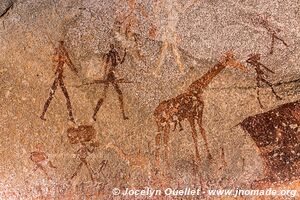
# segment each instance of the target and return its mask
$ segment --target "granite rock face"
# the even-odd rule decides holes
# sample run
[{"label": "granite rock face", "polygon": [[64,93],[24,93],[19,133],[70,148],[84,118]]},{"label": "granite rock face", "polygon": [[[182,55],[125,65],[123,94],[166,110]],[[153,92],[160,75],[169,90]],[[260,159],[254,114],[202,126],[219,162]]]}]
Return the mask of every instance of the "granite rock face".
[{"label": "granite rock face", "polygon": [[[300,1],[259,0],[189,1],[184,3],[178,0],[121,1],[29,0],[1,0],[0,5],[0,102],[1,137],[0,142],[0,199],[38,198],[79,199],[89,198],[114,199],[132,199],[132,196],[113,196],[113,188],[125,189],[150,188],[155,189],[174,188],[201,188],[205,192],[209,189],[262,188],[273,187],[299,190],[299,145],[300,119],[299,115],[300,81]],[[250,62],[245,62],[254,54],[260,54],[260,58]],[[279,110],[292,102],[297,102],[286,110]],[[208,194],[200,194],[197,198],[208,199]],[[281,170],[285,170],[277,176],[269,176]],[[193,121],[197,128],[193,132]],[[182,199],[193,199],[190,195]],[[165,196],[156,196],[158,200]],[[135,198],[143,199],[143,195]]]},{"label": "granite rock face", "polygon": [[11,0],[5,0],[1,2],[0,7],[0,16],[2,17],[7,13],[10,8],[12,8],[14,2]]}]

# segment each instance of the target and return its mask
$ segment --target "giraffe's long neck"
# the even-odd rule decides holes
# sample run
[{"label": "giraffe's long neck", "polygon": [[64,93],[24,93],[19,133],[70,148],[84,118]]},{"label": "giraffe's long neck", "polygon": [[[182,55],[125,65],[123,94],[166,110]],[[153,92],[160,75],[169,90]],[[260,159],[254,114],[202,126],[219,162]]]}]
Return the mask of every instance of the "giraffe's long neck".
[{"label": "giraffe's long neck", "polygon": [[207,87],[211,82],[214,78],[216,76],[223,70],[226,66],[225,66],[219,62],[215,66],[206,73],[199,79],[193,82],[189,87],[189,91],[201,91]]}]

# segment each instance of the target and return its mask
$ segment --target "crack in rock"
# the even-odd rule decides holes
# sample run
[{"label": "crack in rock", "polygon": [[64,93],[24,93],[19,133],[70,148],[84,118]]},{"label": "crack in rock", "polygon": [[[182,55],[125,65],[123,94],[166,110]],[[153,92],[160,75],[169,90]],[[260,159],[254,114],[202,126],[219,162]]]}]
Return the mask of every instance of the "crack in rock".
[{"label": "crack in rock", "polygon": [[5,0],[1,2],[0,5],[0,17],[2,17],[6,14],[7,14],[9,10],[13,7],[14,3],[12,0]]}]

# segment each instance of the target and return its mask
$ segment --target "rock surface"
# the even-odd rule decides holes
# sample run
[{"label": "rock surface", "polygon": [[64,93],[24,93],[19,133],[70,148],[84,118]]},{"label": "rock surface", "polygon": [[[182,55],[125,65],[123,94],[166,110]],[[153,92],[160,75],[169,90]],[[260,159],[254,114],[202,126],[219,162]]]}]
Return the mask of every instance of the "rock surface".
[{"label": "rock surface", "polygon": [[[83,199],[87,195],[103,199],[113,199],[112,188],[141,188],[199,188],[208,189],[233,188],[251,188],[252,183],[266,178],[264,161],[251,135],[238,124],[248,117],[271,110],[283,104],[299,100],[300,96],[300,2],[296,0],[281,1],[277,0],[231,0],[191,1],[185,4],[178,0],[121,1],[27,0],[14,1],[14,6],[10,7],[12,1],[6,0],[0,2],[0,77],[1,82],[0,101],[1,138],[0,143],[0,195],[1,199],[16,198],[39,198]],[[198,143],[201,161],[197,160],[190,126],[187,120],[182,121],[183,130],[170,131],[169,144],[169,167],[163,159],[158,167],[155,158],[157,127],[154,115],[155,108],[162,102],[187,91],[190,84],[201,77],[219,61],[228,50],[233,50],[236,59],[249,69],[244,71],[228,67],[218,74],[203,91],[203,124],[212,158],[208,158],[203,137],[198,132]],[[117,66],[116,76],[130,82],[119,84],[123,94],[125,111],[129,118],[123,121],[118,95],[112,84],[108,87],[106,97],[97,115],[97,121],[92,120],[92,116],[99,98],[103,97],[104,84],[86,84],[105,77],[105,55],[110,49],[110,44],[114,44],[121,57],[127,51],[124,63]],[[65,64],[63,78],[71,102],[76,125],[69,121],[65,97],[59,84],[43,121],[40,117],[54,80],[57,63],[51,58],[60,40],[65,40],[66,50],[78,73],[71,70]],[[267,80],[274,84],[274,89],[283,99],[277,100],[267,85],[260,87],[260,99],[264,107],[260,107],[257,98],[255,69],[245,62],[250,53],[260,53],[262,63],[276,73],[269,73]],[[81,125],[92,126],[96,131],[95,142],[70,144],[67,131]],[[274,53],[270,54],[273,33],[288,45],[275,38]],[[282,187],[299,180],[299,177],[291,177]],[[36,157],[31,159],[32,152],[38,152]],[[198,198],[207,198],[205,193]]]},{"label": "rock surface", "polygon": [[13,5],[13,1],[11,0],[5,0],[1,2],[0,5],[0,16],[3,17]]}]

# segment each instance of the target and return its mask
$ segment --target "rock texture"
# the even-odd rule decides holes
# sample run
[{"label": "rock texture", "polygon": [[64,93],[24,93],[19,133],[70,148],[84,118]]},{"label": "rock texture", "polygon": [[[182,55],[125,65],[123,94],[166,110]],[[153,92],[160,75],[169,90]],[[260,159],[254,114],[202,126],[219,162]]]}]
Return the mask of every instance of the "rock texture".
[{"label": "rock texture", "polygon": [[[254,183],[264,180],[257,188],[265,188],[270,185],[279,188],[299,189],[299,172],[294,172],[299,166],[299,147],[281,156],[288,164],[273,158],[266,163],[260,147],[276,145],[270,152],[276,153],[278,149],[291,150],[290,145],[299,144],[299,107],[293,107],[283,115],[289,115],[283,119],[277,117],[274,124],[268,120],[273,139],[270,145],[262,136],[263,141],[269,144],[259,145],[253,135],[270,130],[262,128],[256,123],[252,124],[251,119],[257,116],[263,116],[282,105],[299,100],[300,84],[300,2],[296,0],[229,0],[191,1],[185,2],[177,0],[122,1],[94,0],[85,1],[63,0],[5,0],[0,2],[0,107],[1,132],[0,147],[0,199],[31,199],[36,198],[57,199],[133,199],[129,196],[113,196],[112,188],[187,188],[217,189],[224,188],[252,188]],[[225,68],[211,80],[201,93],[203,104],[202,126],[206,133],[207,142],[211,155],[209,159],[201,130],[197,128],[200,159],[196,157],[191,127],[186,117],[182,122],[178,117],[178,104],[168,108],[170,118],[166,118],[167,113],[162,113],[163,129],[170,126],[168,159],[162,153],[159,165],[156,159],[158,132],[154,111],[161,102],[175,97],[188,91],[189,86],[224,59],[225,53],[231,50],[235,59],[248,69],[243,71],[231,66]],[[277,100],[266,83],[259,88],[262,109],[257,100],[257,81],[255,68],[245,62],[251,53],[261,53],[260,62],[276,73],[266,72],[266,77],[282,100]],[[66,103],[67,97],[59,83],[43,121],[40,117],[57,73],[59,62],[63,63],[63,81],[70,100],[75,122],[70,122]],[[119,90],[111,83],[105,92],[106,70],[113,65],[106,60],[112,43],[122,59],[126,48],[125,61],[117,65],[115,75],[118,80]],[[65,48],[76,70],[72,70],[67,65],[69,61],[61,58],[66,55],[57,49],[61,40],[65,42]],[[276,169],[271,173],[277,173],[277,165],[284,165],[285,171],[274,179],[269,179],[266,169]],[[130,118],[124,121],[120,107],[120,90],[123,97],[125,114]],[[96,106],[102,97],[103,102],[94,121],[92,117]],[[289,142],[279,142],[292,132],[293,136]],[[179,126],[173,131],[175,123],[181,123],[183,130],[179,131]],[[196,198],[209,198],[205,193]],[[283,135],[276,142],[275,134]],[[248,119],[252,125],[243,127]],[[191,101],[190,107],[199,105]],[[190,199],[194,197],[185,196],[179,198]],[[198,118],[200,109],[195,109]],[[288,124],[292,128],[281,128]],[[280,128],[280,134],[274,130]],[[272,53],[272,38],[274,43]],[[161,196],[156,199],[166,198]]]},{"label": "rock texture", "polygon": [[6,1],[2,1],[0,5],[0,16],[2,17],[8,12],[10,8],[12,8],[14,2],[11,0],[4,0]]}]

